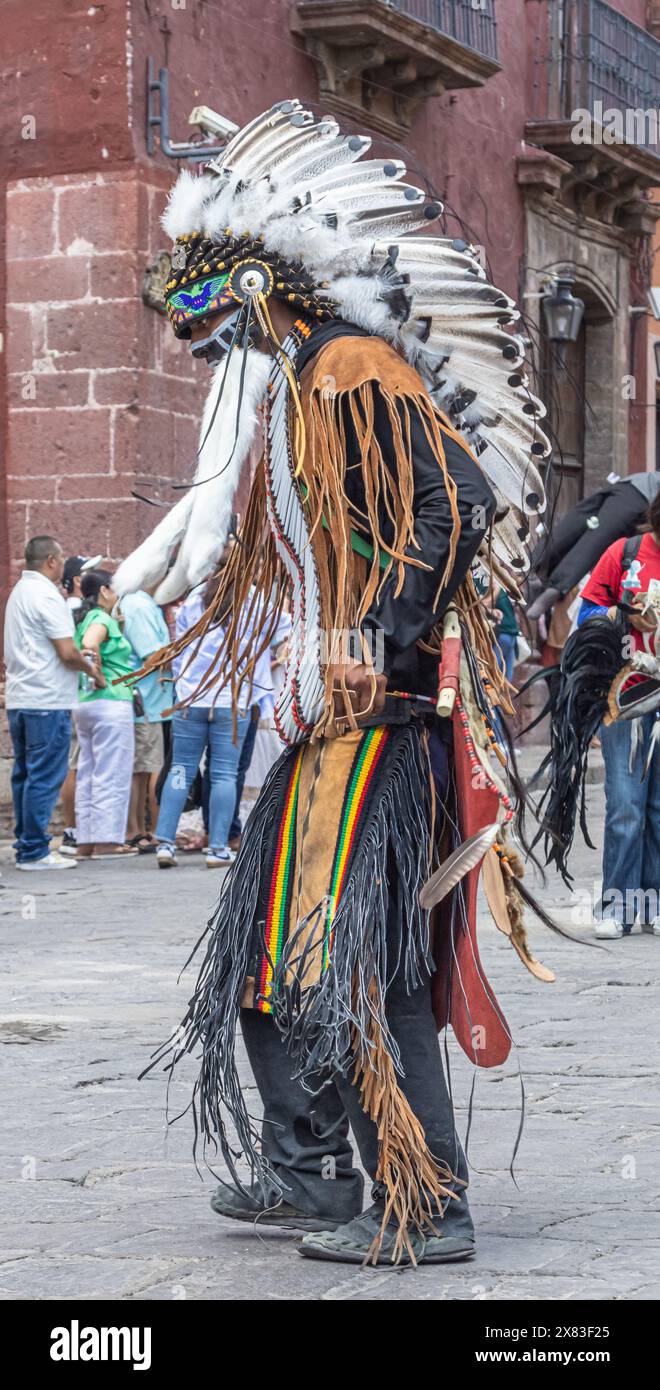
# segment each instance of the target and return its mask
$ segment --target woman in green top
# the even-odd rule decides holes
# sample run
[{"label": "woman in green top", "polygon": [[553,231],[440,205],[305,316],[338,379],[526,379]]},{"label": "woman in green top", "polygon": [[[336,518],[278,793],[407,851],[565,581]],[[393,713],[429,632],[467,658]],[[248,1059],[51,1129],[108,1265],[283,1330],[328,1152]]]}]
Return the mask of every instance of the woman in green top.
[{"label": "woman in green top", "polygon": [[131,672],[134,666],[131,646],[123,634],[116,612],[118,601],[109,571],[99,569],[84,573],[81,581],[82,603],[76,613],[76,644],[80,650],[97,654],[100,665],[100,675],[93,679],[81,675],[77,708],[74,713],[80,749],[76,783],[76,833],[78,858],[112,858],[136,852],[124,844],[129,805],[134,751],[134,707],[131,686],[112,683]]}]

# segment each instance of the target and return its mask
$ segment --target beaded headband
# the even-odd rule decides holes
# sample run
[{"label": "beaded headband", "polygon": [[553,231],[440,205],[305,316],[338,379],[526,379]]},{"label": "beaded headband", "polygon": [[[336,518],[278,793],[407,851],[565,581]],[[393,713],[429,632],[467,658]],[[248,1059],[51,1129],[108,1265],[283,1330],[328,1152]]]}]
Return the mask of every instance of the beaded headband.
[{"label": "beaded headband", "polygon": [[247,232],[236,238],[230,228],[225,228],[223,242],[217,243],[197,230],[178,238],[172,254],[172,275],[165,288],[166,308],[176,336],[182,338],[190,337],[190,325],[199,319],[222,311],[233,303],[243,301],[245,294],[241,288],[241,272],[253,262],[266,274],[267,283],[262,290],[266,298],[271,294],[320,321],[334,317],[336,308],[332,301],[320,297],[318,291],[328,285],[317,286],[300,264],[287,262],[277,254],[265,250],[262,238]]}]

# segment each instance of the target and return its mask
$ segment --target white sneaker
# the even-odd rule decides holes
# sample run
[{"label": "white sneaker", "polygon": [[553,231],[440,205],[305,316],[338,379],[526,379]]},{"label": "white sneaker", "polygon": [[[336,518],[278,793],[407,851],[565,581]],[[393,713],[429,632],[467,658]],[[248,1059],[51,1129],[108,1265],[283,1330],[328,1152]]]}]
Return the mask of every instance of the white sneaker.
[{"label": "white sneaker", "polygon": [[174,849],[169,845],[160,845],[156,853],[156,857],[159,868],[164,869],[177,866],[177,862]]},{"label": "white sneaker", "polygon": [[225,846],[218,849],[211,849],[207,852],[206,859],[207,868],[225,867],[234,862],[236,856],[235,852]]},{"label": "white sneaker", "polygon": [[624,936],[624,929],[622,924],[615,919],[611,918],[607,918],[595,922],[595,935],[597,939],[608,940],[618,939]]},{"label": "white sneaker", "polygon": [[660,916],[657,916],[649,923],[642,924],[642,932],[645,933],[660,936]]},{"label": "white sneaker", "polygon": [[51,851],[45,856],[37,860],[17,862],[16,869],[23,871],[39,871],[51,869],[71,869],[77,867],[77,861],[73,858],[68,858],[64,857],[56,851]]}]

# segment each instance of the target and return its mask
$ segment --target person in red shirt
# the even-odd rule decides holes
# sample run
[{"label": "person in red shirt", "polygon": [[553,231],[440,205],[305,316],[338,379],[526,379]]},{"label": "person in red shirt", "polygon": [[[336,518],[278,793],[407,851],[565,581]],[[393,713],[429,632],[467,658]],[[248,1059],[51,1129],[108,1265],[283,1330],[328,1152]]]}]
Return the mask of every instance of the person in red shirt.
[{"label": "person in red shirt", "polygon": [[[633,721],[619,719],[601,728],[601,743],[605,767],[606,813],[603,858],[602,916],[596,927],[596,936],[607,940],[630,934],[638,914],[643,929],[660,936],[660,743],[653,730],[660,715],[660,708]],[[583,591],[578,625],[598,613],[616,617],[618,603],[624,602],[635,610],[629,618],[634,649],[660,655],[660,643],[657,636],[660,611],[660,492],[649,508],[648,517],[651,530],[643,535],[633,559],[625,563],[625,538],[612,544],[598,561]],[[647,594],[656,604],[656,611],[643,611]],[[633,722],[636,736],[633,742]]]}]

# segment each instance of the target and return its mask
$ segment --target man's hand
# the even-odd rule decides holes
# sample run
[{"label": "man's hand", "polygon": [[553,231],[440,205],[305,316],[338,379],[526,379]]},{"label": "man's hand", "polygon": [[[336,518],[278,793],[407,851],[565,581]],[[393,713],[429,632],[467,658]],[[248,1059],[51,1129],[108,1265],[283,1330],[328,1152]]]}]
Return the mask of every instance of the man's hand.
[{"label": "man's hand", "polygon": [[630,622],[635,629],[643,633],[648,632],[656,632],[658,625],[658,615],[651,610],[646,613],[643,612],[641,602],[638,598],[632,605],[635,611],[634,615],[630,616]]},{"label": "man's hand", "polygon": [[[376,674],[372,668],[362,664],[352,664],[336,665],[331,668],[335,721],[340,724],[346,724],[348,709],[357,718],[361,715],[376,715],[381,713],[385,704],[386,678],[384,674]],[[344,696],[342,685],[346,686],[346,696]]]},{"label": "man's hand", "polygon": [[[90,663],[86,656],[84,651],[80,651],[71,637],[53,638],[51,640],[59,658],[66,667],[72,670],[79,671],[94,675],[94,669],[90,670]],[[94,652],[94,668],[100,669],[100,660],[98,652]]]}]

